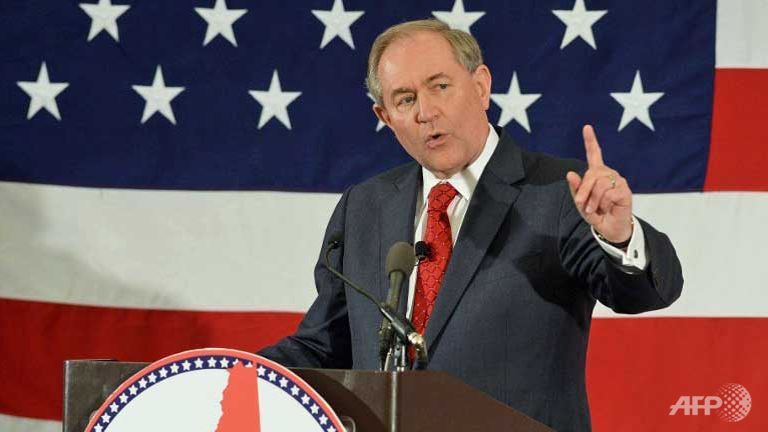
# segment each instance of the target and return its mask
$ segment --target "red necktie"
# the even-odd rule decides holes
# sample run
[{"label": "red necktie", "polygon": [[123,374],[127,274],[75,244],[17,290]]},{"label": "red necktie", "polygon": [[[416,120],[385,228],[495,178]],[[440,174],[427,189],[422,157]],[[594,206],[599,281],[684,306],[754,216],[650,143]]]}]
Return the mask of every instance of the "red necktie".
[{"label": "red necktie", "polygon": [[416,331],[423,334],[430,316],[452,252],[452,236],[450,223],[447,211],[449,205],[458,193],[449,183],[441,183],[432,188],[428,197],[427,223],[425,240],[430,249],[430,257],[418,266],[412,320]]}]

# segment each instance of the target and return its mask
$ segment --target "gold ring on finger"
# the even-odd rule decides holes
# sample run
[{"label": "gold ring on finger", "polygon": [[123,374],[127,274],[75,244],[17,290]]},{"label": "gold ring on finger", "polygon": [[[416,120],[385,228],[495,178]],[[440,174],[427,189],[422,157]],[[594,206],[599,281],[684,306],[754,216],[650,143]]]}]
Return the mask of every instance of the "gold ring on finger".
[{"label": "gold ring on finger", "polygon": [[611,182],[611,189],[614,189],[616,186],[616,180],[614,176],[612,174],[609,178]]}]

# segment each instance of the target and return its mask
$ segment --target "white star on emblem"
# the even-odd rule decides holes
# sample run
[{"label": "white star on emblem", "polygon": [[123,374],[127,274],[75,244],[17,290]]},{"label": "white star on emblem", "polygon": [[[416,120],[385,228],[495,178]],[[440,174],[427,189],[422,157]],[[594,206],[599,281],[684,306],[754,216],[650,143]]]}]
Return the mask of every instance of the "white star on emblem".
[{"label": "white star on emblem", "polygon": [[332,426],[330,426],[327,430],[327,432],[336,432],[336,429]]},{"label": "white star on emblem", "polygon": [[185,360],[182,364],[183,370],[185,371],[189,371],[191,367],[191,363],[186,359]]},{"label": "white star on emblem", "polygon": [[287,109],[288,105],[301,95],[301,92],[282,92],[281,85],[279,79],[278,71],[274,69],[269,89],[265,91],[250,90],[249,94],[262,105],[262,110],[259,121],[258,128],[260,129],[274,116],[290,130],[291,125]]},{"label": "white star on emblem", "polygon": [[652,130],[655,130],[649,112],[650,106],[663,96],[664,92],[644,92],[643,86],[639,70],[637,70],[635,75],[631,90],[627,93],[609,93],[624,109],[618,129],[620,131],[631,121],[635,118]]},{"label": "white star on emblem", "polygon": [[203,363],[202,359],[198,358],[194,361],[194,363],[196,368],[202,368],[203,364]]},{"label": "white star on emblem", "polygon": [[69,86],[69,83],[62,82],[60,83],[50,83],[46,62],[42,62],[38,77],[36,82],[19,81],[17,84],[30,98],[30,103],[28,108],[27,119],[31,118],[43,107],[60,122],[61,118],[56,101],[56,97],[65,89]]},{"label": "white star on emblem", "polygon": [[132,85],[132,88],[140,95],[144,98],[146,102],[141,121],[143,125],[155,112],[159,112],[174,125],[176,124],[175,117],[170,104],[173,99],[185,89],[184,87],[166,87],[161,67],[158,64],[155,74],[153,82],[151,86]]},{"label": "white star on emblem", "polygon": [[108,413],[104,413],[101,417],[104,423],[109,423],[111,419],[111,418]]},{"label": "white star on emblem", "polygon": [[217,366],[216,365],[217,361],[212,357],[208,359],[208,367],[212,368]]},{"label": "white star on emblem", "polygon": [[229,366],[229,360],[225,358],[223,358],[220,362],[222,368],[228,368]]},{"label": "white star on emblem", "polygon": [[112,5],[110,0],[99,0],[98,4],[79,3],[79,6],[92,20],[87,41],[90,41],[104,29],[115,41],[119,41],[119,36],[118,32],[117,19],[131,7],[127,5]]},{"label": "white star on emblem", "polygon": [[133,385],[128,389],[131,395],[134,396],[137,394],[138,388],[134,385]]},{"label": "white star on emblem", "polygon": [[350,27],[353,23],[363,15],[365,11],[345,11],[343,3],[343,0],[334,0],[332,9],[328,11],[324,10],[312,10],[312,14],[324,24],[325,28],[320,47],[322,49],[332,40],[337,36],[345,42],[354,50],[354,44]]},{"label": "white star on emblem", "polygon": [[279,380],[279,384],[281,388],[285,388],[287,387],[288,381],[285,377],[283,377]]},{"label": "white star on emblem", "polygon": [[269,380],[270,382],[274,382],[276,380],[277,374],[273,371],[271,371],[268,375]]},{"label": "white star on emblem", "polygon": [[140,388],[146,388],[147,384],[147,380],[143,378],[139,381]]},{"label": "white star on emblem", "polygon": [[516,72],[513,72],[513,76],[507,94],[492,94],[491,98],[502,110],[498,124],[503,127],[510,121],[514,119],[519,124],[530,133],[531,131],[526,110],[532,104],[541,97],[541,94],[522,94],[520,90]]},{"label": "white star on emblem", "polygon": [[239,363],[239,359],[236,358],[233,362],[233,364],[232,362],[233,366],[237,365]]},{"label": "white star on emblem", "polygon": [[110,409],[113,413],[118,411],[119,407],[114,401],[109,407]]},{"label": "white star on emblem", "polygon": [[[378,120],[376,128],[376,132],[380,131],[385,125],[381,120]],[[373,97],[371,93],[367,93],[367,95],[375,104],[376,102],[376,101],[374,97]]]},{"label": "white star on emblem", "polygon": [[563,49],[579,36],[594,49],[597,49],[592,30],[592,26],[607,13],[607,10],[599,10],[587,11],[583,0],[576,0],[572,10],[552,10],[553,14],[567,26],[559,49]]},{"label": "white star on emblem", "polygon": [[148,374],[149,382],[151,383],[155,383],[157,379],[157,377],[154,372],[149,375]]},{"label": "white star on emblem", "polygon": [[291,392],[292,396],[298,396],[300,390],[298,386],[294,385],[291,389]]},{"label": "white star on emblem", "polygon": [[310,408],[311,413],[314,415],[316,415],[318,413],[319,409],[319,407],[315,404],[313,404]]},{"label": "white star on emblem", "polygon": [[251,362],[247,362],[245,365],[246,368],[251,368],[253,366]]},{"label": "white star on emblem", "polygon": [[257,369],[258,376],[264,376],[266,369],[262,366],[260,365]]},{"label": "white star on emblem", "polygon": [[161,378],[166,378],[168,373],[168,370],[164,368],[163,368],[158,371],[160,375]]},{"label": "white star on emblem", "polygon": [[318,419],[321,425],[325,425],[327,423],[328,419],[328,417],[324,414]]},{"label": "white star on emblem", "polygon": [[171,373],[176,374],[178,373],[179,369],[179,368],[178,364],[174,363],[170,366],[171,372]]},{"label": "white star on emblem", "polygon": [[455,0],[453,7],[451,11],[432,11],[432,15],[441,21],[449,25],[453,29],[462,30],[470,34],[470,26],[482,17],[486,13],[483,11],[466,12],[464,8],[463,0]]},{"label": "white star on emblem", "polygon": [[245,9],[227,9],[226,0],[216,0],[215,4],[213,8],[207,8],[197,7],[193,9],[206,21],[208,25],[203,45],[206,46],[216,35],[221,35],[236,47],[237,43],[234,32],[232,27],[235,21],[242,17],[249,10]]},{"label": "white star on emblem", "polygon": [[122,393],[119,397],[121,403],[123,404],[127,403],[128,399],[129,399],[127,395],[123,394]]},{"label": "white star on emblem", "polygon": [[302,404],[306,405],[308,404],[310,400],[309,396],[305,394],[301,398]]},{"label": "white star on emblem", "polygon": [[101,425],[97,424],[94,428],[95,431],[98,432],[102,432],[103,428]]}]

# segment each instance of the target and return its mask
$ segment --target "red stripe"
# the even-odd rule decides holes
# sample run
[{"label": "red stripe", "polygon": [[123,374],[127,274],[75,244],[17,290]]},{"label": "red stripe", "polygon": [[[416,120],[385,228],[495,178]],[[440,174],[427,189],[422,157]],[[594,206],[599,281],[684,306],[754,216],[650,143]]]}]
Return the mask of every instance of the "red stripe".
[{"label": "red stripe", "polygon": [[109,358],[130,361],[153,361],[180,351],[204,347],[224,347],[253,352],[294,331],[303,314],[280,312],[220,312],[168,311],[95,307],[0,299],[0,380],[5,391],[0,392],[0,413],[42,419],[62,419],[62,366],[65,359]]},{"label": "red stripe", "polygon": [[[595,431],[649,430],[664,431],[722,430],[727,431],[760,430],[768,425],[768,376],[765,365],[768,354],[768,318],[625,318],[593,320],[587,375]],[[298,313],[154,311],[76,306],[0,299],[0,351],[3,364],[0,368],[0,379],[7,391],[0,393],[0,412],[32,418],[61,419],[62,361],[69,358],[115,358],[123,360],[152,361],[176,352],[206,346],[219,346],[254,351],[293,331],[301,317]],[[747,388],[752,395],[753,407],[747,418],[738,423],[725,423],[714,416],[668,416],[670,407],[682,395],[715,395],[719,385],[736,382]]]},{"label": "red stripe", "polygon": [[[768,356],[768,318],[628,318],[624,319],[593,319],[587,377],[594,431],[768,431],[768,375],[766,367]],[[669,415],[670,407],[683,395],[717,395],[718,388],[725,383],[739,383],[751,393],[753,407],[745,419],[737,423],[726,423],[715,415],[705,416],[702,410],[698,416]]]},{"label": "red stripe", "polygon": [[708,191],[736,190],[741,191],[768,191],[768,129],[765,125],[768,113],[768,69],[716,69],[711,140],[708,166],[704,189]]}]

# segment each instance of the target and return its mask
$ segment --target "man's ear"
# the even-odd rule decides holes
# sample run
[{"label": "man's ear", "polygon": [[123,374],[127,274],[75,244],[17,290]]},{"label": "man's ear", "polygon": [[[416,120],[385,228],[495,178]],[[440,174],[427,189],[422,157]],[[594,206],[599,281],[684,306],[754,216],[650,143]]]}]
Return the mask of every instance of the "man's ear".
[{"label": "man's ear", "polygon": [[377,104],[373,104],[372,108],[377,118],[386,125],[391,128],[390,123],[390,119],[388,111],[383,107]]},{"label": "man's ear", "polygon": [[481,63],[472,74],[472,78],[475,83],[477,93],[481,100],[485,110],[489,110],[490,99],[490,95],[492,80],[491,74],[489,68],[485,65]]}]

